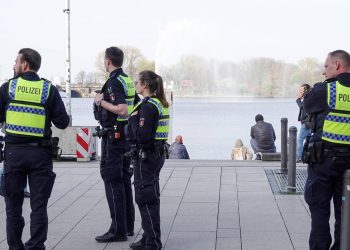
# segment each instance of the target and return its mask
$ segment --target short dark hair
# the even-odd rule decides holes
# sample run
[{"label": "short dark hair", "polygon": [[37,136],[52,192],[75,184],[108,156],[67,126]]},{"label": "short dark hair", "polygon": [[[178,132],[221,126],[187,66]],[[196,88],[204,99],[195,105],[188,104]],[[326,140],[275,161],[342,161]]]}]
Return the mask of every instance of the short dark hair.
[{"label": "short dark hair", "polygon": [[255,117],[255,121],[258,122],[259,121],[263,121],[264,119],[262,115],[261,114],[257,114]]},{"label": "short dark hair", "polygon": [[349,53],[343,50],[336,50],[331,52],[328,54],[332,57],[336,57],[344,62],[345,66],[349,68],[350,68],[350,57]]},{"label": "short dark hair", "polygon": [[123,65],[124,55],[123,51],[120,48],[116,47],[110,47],[106,49],[105,53],[105,57],[110,60],[111,60],[112,64],[116,67],[121,67]]},{"label": "short dark hair", "polygon": [[28,63],[30,70],[32,70],[36,72],[40,69],[41,63],[41,57],[39,53],[35,50],[30,48],[23,48],[19,50],[18,54],[22,54],[21,61],[25,61]]},{"label": "short dark hair", "polygon": [[305,83],[306,84],[302,84],[301,87],[305,89],[303,90],[307,90],[311,88],[311,86],[310,85]]}]

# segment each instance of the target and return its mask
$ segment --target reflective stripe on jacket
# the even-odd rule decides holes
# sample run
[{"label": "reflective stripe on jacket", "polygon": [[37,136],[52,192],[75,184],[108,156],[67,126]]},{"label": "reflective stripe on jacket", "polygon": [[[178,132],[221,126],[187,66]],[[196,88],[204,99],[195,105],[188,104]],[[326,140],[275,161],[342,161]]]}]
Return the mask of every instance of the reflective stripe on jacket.
[{"label": "reflective stripe on jacket", "polygon": [[323,124],[322,139],[331,142],[341,144],[350,144],[350,88],[340,84],[338,81],[328,83],[327,88],[327,100],[330,111],[327,115]]},{"label": "reflective stripe on jacket", "polygon": [[[161,102],[156,98],[147,98],[147,102],[151,103],[152,104],[157,108],[159,115],[159,119],[156,130],[155,135],[155,140],[164,140],[164,141],[168,140],[169,128],[169,120],[170,116],[169,113],[169,109],[163,106]],[[143,101],[137,104],[134,108],[132,112],[138,110],[143,103]]]},{"label": "reflective stripe on jacket", "polygon": [[129,77],[125,77],[121,75],[120,74],[117,78],[122,84],[122,85],[124,89],[124,94],[127,106],[128,112],[128,114],[124,116],[122,116],[118,115],[117,121],[127,121],[130,115],[133,110],[134,106],[135,90],[135,85],[131,78]]}]

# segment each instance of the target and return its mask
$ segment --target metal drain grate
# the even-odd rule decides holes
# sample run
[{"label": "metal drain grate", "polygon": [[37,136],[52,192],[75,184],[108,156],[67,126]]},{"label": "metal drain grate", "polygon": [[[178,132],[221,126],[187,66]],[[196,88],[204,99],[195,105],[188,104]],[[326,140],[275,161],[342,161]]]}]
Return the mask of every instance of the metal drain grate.
[{"label": "metal drain grate", "polygon": [[[274,194],[291,194],[287,191],[288,181],[288,175],[287,173],[283,173],[278,169],[268,169],[270,170],[265,170],[267,176],[272,190]],[[296,194],[303,194],[304,192],[304,187],[306,182],[307,176],[307,170],[305,169],[297,169],[296,172]]]}]

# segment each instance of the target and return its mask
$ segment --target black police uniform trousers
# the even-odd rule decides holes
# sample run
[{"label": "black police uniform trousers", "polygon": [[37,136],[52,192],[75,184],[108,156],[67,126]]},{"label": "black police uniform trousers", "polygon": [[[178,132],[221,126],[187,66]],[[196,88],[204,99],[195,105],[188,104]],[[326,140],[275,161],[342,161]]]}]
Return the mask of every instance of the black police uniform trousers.
[{"label": "black police uniform trousers", "polygon": [[[131,161],[130,157],[125,157],[124,155],[123,160],[123,180],[125,192],[126,210],[126,220],[127,232],[129,233],[134,232],[135,212],[134,202],[133,195],[131,180],[132,176],[132,172],[130,172],[130,169]],[[130,151],[130,146],[128,146],[126,151]]]},{"label": "black police uniform trousers", "polygon": [[147,155],[145,159],[140,159],[136,160],[134,170],[135,200],[139,208],[142,221],[141,225],[144,231],[142,239],[141,239],[145,246],[145,250],[161,250],[162,246],[161,240],[160,221],[160,201],[159,178],[159,174],[165,160],[164,154],[157,158],[152,152],[147,152]]},{"label": "black police uniform trousers", "polygon": [[104,182],[106,196],[112,221],[108,232],[110,232],[117,236],[125,236],[127,232],[132,232],[134,229],[134,223],[135,215],[132,192],[131,181],[131,175],[129,171],[130,164],[130,160],[123,156],[127,149],[126,143],[119,143],[114,141],[106,136],[102,137],[102,151],[100,168],[101,176]]},{"label": "black police uniform trousers", "polygon": [[[304,194],[305,200],[309,206],[312,221],[311,226],[311,231],[309,241],[310,250],[340,250],[340,237],[341,215],[342,196],[343,184],[343,175],[346,169],[349,168],[350,158],[346,159],[347,163],[339,164],[334,163],[331,158],[327,158],[321,163],[313,163],[308,166],[308,177],[305,186],[305,192]],[[330,232],[330,228],[329,221],[331,212],[330,207],[330,203],[332,199],[334,204],[335,222],[334,242],[331,248],[332,238]]]},{"label": "black police uniform trousers", "polygon": [[[47,148],[25,144],[6,144],[4,165],[5,183],[5,189],[6,193],[5,197],[6,211],[6,222],[7,240],[10,250],[21,250],[23,249],[30,250],[46,249],[44,243],[47,239],[48,227],[48,221],[47,208],[48,200],[51,194],[56,175],[53,171],[52,156],[51,148]],[[23,229],[25,222],[22,216],[22,208],[24,197],[24,189],[27,183],[27,177],[28,177],[31,195],[30,200],[31,211],[30,218],[30,238],[24,245],[21,238]]]}]

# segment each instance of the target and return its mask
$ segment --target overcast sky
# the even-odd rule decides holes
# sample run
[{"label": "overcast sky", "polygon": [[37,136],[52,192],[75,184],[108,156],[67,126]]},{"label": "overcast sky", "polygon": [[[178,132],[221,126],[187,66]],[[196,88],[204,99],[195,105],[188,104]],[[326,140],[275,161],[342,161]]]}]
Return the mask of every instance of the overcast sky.
[{"label": "overcast sky", "polygon": [[[165,64],[174,62],[183,54],[199,54],[204,57],[224,61],[228,60],[236,62],[253,57],[268,57],[289,62],[295,62],[306,57],[315,57],[322,62],[329,51],[343,49],[350,51],[349,12],[350,0],[192,0],[129,0],[125,1],[111,0],[71,0],[71,60],[73,81],[79,70],[94,71],[97,54],[110,46],[127,45],[139,48],[145,57]],[[39,75],[48,78],[65,75],[65,21],[63,11],[66,0],[0,0],[0,79],[8,78],[13,75],[12,69],[18,50],[24,47],[35,48],[42,56],[42,67]]]}]

